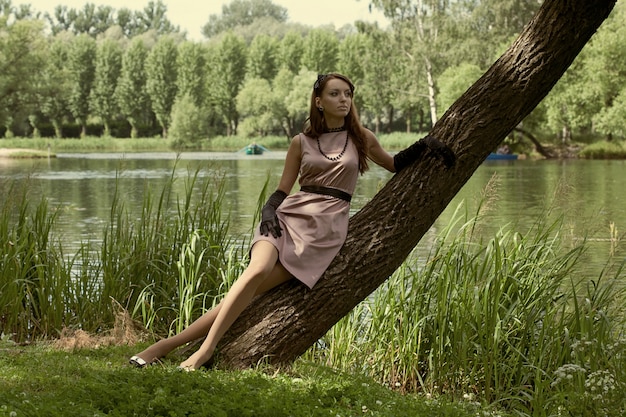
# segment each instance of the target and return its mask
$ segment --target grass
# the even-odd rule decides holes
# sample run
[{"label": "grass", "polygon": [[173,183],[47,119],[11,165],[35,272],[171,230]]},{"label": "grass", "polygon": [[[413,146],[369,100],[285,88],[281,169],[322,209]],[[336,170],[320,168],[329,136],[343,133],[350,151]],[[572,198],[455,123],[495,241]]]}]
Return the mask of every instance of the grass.
[{"label": "grass", "polygon": [[[346,374],[332,369],[301,361],[289,369],[280,370],[264,368],[236,372],[217,370],[186,373],[178,371],[175,366],[169,363],[139,370],[126,365],[125,361],[139,346],[111,346],[99,348],[80,348],[68,351],[43,344],[26,347],[15,346],[5,340],[0,345],[0,416],[134,416],[243,416],[266,417],[354,416],[358,415],[377,416],[471,417],[482,408],[472,403],[450,403],[416,395],[401,395],[363,376]],[[482,415],[503,415],[487,413]]]}]

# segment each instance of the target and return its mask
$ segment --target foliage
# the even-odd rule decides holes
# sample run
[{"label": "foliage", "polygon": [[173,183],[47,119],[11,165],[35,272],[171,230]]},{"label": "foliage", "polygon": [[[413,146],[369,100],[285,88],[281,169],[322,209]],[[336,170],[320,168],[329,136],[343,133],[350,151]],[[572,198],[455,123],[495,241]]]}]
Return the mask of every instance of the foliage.
[{"label": "foliage", "polygon": [[68,87],[69,78],[67,74],[68,70],[65,64],[67,57],[68,50],[65,42],[58,40],[53,40],[48,48],[44,67],[37,98],[42,114],[48,118],[54,126],[56,139],[63,137],[63,121],[67,116],[69,112],[69,85]]},{"label": "foliage", "polygon": [[40,22],[28,20],[19,20],[13,23],[7,23],[6,17],[0,15],[0,126],[5,126],[11,129],[13,122],[32,113],[35,106],[36,87],[40,78],[44,64],[45,40],[43,36],[43,28]]},{"label": "foliage", "polygon": [[256,20],[268,17],[279,22],[285,22],[287,19],[287,9],[281,6],[273,4],[271,0],[233,0],[230,4],[222,6],[222,15],[220,16],[214,14],[210,15],[207,23],[203,26],[202,31],[205,37],[210,38],[216,35],[230,30],[238,26],[250,25]]},{"label": "foliage", "polygon": [[438,108],[441,114],[444,112],[483,74],[480,68],[475,65],[467,63],[460,64],[462,65],[447,68],[440,76],[439,85],[440,92],[438,96]]},{"label": "foliage", "polygon": [[606,141],[601,142],[597,142],[584,147],[579,153],[579,157],[587,159],[626,159],[626,142]]},{"label": "foliage", "polygon": [[81,10],[60,5],[55,7],[53,14],[46,13],[45,17],[54,35],[67,31],[77,35],[86,34],[95,37],[104,34],[111,26],[119,26],[125,35],[131,37],[155,29],[160,35],[180,31],[166,17],[167,8],[162,0],[148,2],[147,6],[141,11],[132,11],[124,6],[116,12],[111,6],[103,5],[97,6],[93,3],[86,3]]},{"label": "foliage", "polygon": [[208,80],[210,87],[210,92],[212,103],[217,111],[220,115],[227,126],[227,134],[236,134],[239,121],[239,116],[236,107],[236,99],[243,84],[246,74],[247,52],[246,44],[242,38],[231,34],[227,34],[218,45],[214,58],[211,63],[212,69],[212,73]]},{"label": "foliage", "polygon": [[146,59],[146,89],[152,105],[152,109],[158,121],[162,128],[164,138],[167,137],[167,131],[169,127],[171,119],[171,110],[177,91],[177,87],[176,83],[177,77],[177,49],[173,39],[170,37],[162,37],[152,49],[149,53]]},{"label": "foliage", "polygon": [[279,44],[278,40],[267,35],[259,35],[254,38],[248,49],[247,78],[261,78],[271,82],[275,77],[279,68],[278,54],[279,50]]},{"label": "foliage", "polygon": [[147,78],[144,64],[148,55],[148,50],[143,40],[139,38],[132,41],[125,51],[122,60],[120,75],[115,92],[115,96],[121,113],[127,119],[131,126],[131,137],[135,139],[138,135],[138,126],[145,117],[149,101],[149,97],[145,89]]},{"label": "foliage", "polygon": [[206,56],[205,51],[201,44],[193,42],[184,42],[178,45],[177,64],[177,100],[187,95],[196,107],[203,107],[206,101],[205,93],[206,85],[205,73],[204,68],[206,64]]},{"label": "foliage", "polygon": [[264,129],[271,129],[276,127],[271,124],[276,123],[280,120],[273,117],[273,111],[277,106],[271,93],[270,83],[265,78],[251,78],[246,80],[237,98],[237,112],[246,119],[240,127],[239,132],[243,135],[251,137],[264,136],[269,132]]},{"label": "foliage", "polygon": [[115,98],[115,92],[116,84],[120,74],[122,63],[122,50],[120,46],[117,42],[110,40],[104,40],[97,45],[93,87],[90,93],[90,107],[94,115],[100,118],[104,126],[104,131],[106,136],[110,135],[109,121],[117,114],[117,104]]},{"label": "foliage", "polygon": [[86,35],[81,35],[76,37],[71,41],[68,54],[68,66],[70,95],[69,96],[69,107],[73,116],[82,127],[82,131],[81,136],[85,136],[87,119],[89,115],[89,99],[94,80],[95,74],[96,43],[93,39]]},{"label": "foliage", "polygon": [[310,31],[306,37],[304,44],[304,49],[302,57],[302,66],[307,69],[319,73],[326,73],[334,71],[337,62],[339,42],[334,33],[328,30],[319,28]]},{"label": "foliage", "polygon": [[[421,3],[385,0],[372,1],[392,21],[389,29],[357,21],[348,31],[325,26],[311,28],[288,23],[285,9],[267,0],[238,0],[223,8],[221,15],[209,17],[210,39],[205,43],[188,42],[167,19],[165,5],[159,0],[136,12],[89,4],[78,10],[60,6],[47,19],[52,31],[47,48],[38,15],[31,8],[7,6],[1,25],[0,96],[9,92],[0,109],[7,136],[22,135],[73,136],[70,123],[78,122],[85,137],[87,123],[102,123],[104,132],[115,130],[112,124],[125,119],[130,125],[130,137],[149,134],[160,127],[163,136],[167,134],[175,101],[190,93],[196,106],[204,110],[210,136],[236,135],[241,124],[245,134],[252,132],[290,137],[299,131],[308,113],[308,97],[316,73],[335,71],[347,73],[357,86],[355,99],[364,123],[379,134],[383,132],[427,130],[458,96],[465,84],[487,69],[540,6],[540,2],[501,1]],[[609,18],[536,111],[524,121],[524,128],[541,142],[559,140],[564,146],[585,138],[623,139],[624,135],[624,59],[622,44],[626,6],[619,1]],[[237,107],[238,96],[246,80],[262,78],[269,82],[275,109],[239,114]],[[116,64],[103,67],[104,39],[110,54],[123,53],[121,73],[116,79]],[[301,75],[312,74],[300,98],[293,89],[285,99],[286,86],[302,84]],[[245,91],[243,101],[256,102],[263,100]],[[101,40],[96,51],[93,38]],[[54,125],[54,131],[42,127]]]},{"label": "foliage", "polygon": [[169,135],[173,140],[172,146],[177,149],[183,149],[187,147],[194,147],[199,142],[207,136],[207,130],[205,113],[202,108],[198,107],[195,103],[193,98],[188,93],[176,101],[172,110],[172,121]]}]

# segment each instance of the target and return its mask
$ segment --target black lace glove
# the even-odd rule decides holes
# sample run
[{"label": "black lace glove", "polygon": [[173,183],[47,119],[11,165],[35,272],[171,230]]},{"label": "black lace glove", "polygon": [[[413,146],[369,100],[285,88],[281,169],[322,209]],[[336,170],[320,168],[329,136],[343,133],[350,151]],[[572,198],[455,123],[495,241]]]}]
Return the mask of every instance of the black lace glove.
[{"label": "black lace glove", "polygon": [[447,146],[432,136],[428,135],[398,153],[394,157],[394,163],[395,171],[398,172],[419,158],[426,149],[430,149],[437,156],[443,159],[444,164],[448,167],[452,167],[455,163],[456,157],[453,151]]},{"label": "black lace glove", "polygon": [[276,210],[287,196],[287,194],[280,190],[276,190],[269,198],[267,202],[263,207],[261,211],[261,216],[260,231],[262,235],[267,236],[271,233],[274,238],[280,237],[282,235],[277,216],[276,215]]},{"label": "black lace glove", "polygon": [[450,147],[449,147],[434,137],[429,135],[422,139],[422,140],[438,157],[442,159],[445,165],[449,168],[455,165],[456,160],[456,156]]}]

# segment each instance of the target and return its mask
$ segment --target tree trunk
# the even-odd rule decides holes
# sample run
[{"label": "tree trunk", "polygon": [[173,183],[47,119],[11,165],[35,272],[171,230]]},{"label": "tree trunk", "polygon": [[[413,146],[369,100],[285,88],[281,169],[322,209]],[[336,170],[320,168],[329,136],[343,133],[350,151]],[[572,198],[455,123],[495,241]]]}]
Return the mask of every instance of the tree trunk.
[{"label": "tree trunk", "polygon": [[436,124],[437,120],[436,91],[435,86],[435,82],[433,77],[432,68],[432,64],[428,58],[424,58],[425,62],[425,67],[428,86],[428,96],[430,112],[431,122],[433,126]]},{"label": "tree trunk", "polygon": [[543,147],[537,138],[530,132],[520,127],[517,127],[513,130],[520,133],[524,137],[528,138],[532,142],[534,146],[536,151],[547,159],[552,159],[557,157],[549,150]]},{"label": "tree trunk", "polygon": [[452,169],[446,169],[441,162],[426,156],[392,178],[370,202],[351,218],[348,235],[345,245],[314,289],[310,290],[293,280],[256,299],[234,324],[220,345],[218,359],[222,365],[235,368],[247,367],[265,359],[273,363],[289,363],[306,351],[338,321],[386,280],[401,264],[444,209],[489,154],[506,136],[544,98],[613,8],[615,0],[555,0],[545,2],[515,42],[493,66],[453,104],[433,128],[431,134],[449,144],[458,156],[457,163]]}]

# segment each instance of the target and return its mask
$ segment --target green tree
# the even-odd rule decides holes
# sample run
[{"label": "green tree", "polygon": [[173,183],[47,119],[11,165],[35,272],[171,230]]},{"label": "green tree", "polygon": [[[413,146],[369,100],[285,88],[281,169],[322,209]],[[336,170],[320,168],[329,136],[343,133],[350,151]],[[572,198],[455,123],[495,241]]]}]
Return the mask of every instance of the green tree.
[{"label": "green tree", "polygon": [[442,113],[450,107],[484,72],[474,64],[468,63],[464,63],[460,65],[447,68],[440,76],[438,84],[440,93],[437,98],[438,102],[438,107]]},{"label": "green tree", "polygon": [[275,130],[279,127],[279,120],[274,117],[274,112],[277,106],[275,102],[275,97],[271,93],[271,87],[269,81],[263,78],[248,78],[243,85],[237,97],[237,110],[243,120],[240,129],[240,133],[249,136],[265,136]]},{"label": "green tree", "polygon": [[81,10],[77,11],[72,26],[75,34],[87,34],[94,37],[105,32],[108,28],[114,24],[114,9],[110,6],[103,5],[96,7],[96,5],[92,3],[86,3]]},{"label": "green tree", "polygon": [[277,39],[266,35],[258,35],[253,40],[248,49],[247,72],[247,76],[251,78],[262,78],[268,81],[274,79],[279,67],[278,63],[279,43]]},{"label": "green tree", "polygon": [[50,43],[47,49],[45,63],[40,81],[38,84],[39,90],[39,106],[42,114],[48,118],[54,127],[56,138],[63,138],[62,126],[64,121],[70,113],[69,110],[69,70],[66,65],[68,54],[68,42],[61,39],[54,39]]},{"label": "green tree", "polygon": [[370,47],[370,39],[365,33],[359,32],[346,36],[339,45],[337,67],[337,71],[348,76],[356,86],[361,86],[365,78],[365,74],[367,70],[364,58],[369,51]]},{"label": "green tree", "polygon": [[75,37],[70,43],[67,63],[69,71],[69,83],[70,89],[69,108],[77,123],[81,125],[81,137],[86,136],[86,131],[87,119],[89,115],[89,99],[94,80],[95,74],[96,43],[94,39],[84,34]]},{"label": "green tree", "polygon": [[118,109],[117,102],[115,98],[115,92],[118,80],[120,75],[122,63],[122,50],[118,42],[108,39],[101,42],[97,45],[95,69],[94,84],[91,94],[90,100],[92,113],[100,119],[104,126],[104,134],[108,136],[111,134],[110,129],[110,122],[112,118],[118,114]]},{"label": "green tree", "polygon": [[7,135],[11,135],[13,122],[25,118],[29,115],[36,102],[37,81],[40,76],[44,62],[43,57],[45,42],[43,35],[43,26],[42,22],[31,20],[18,20],[8,23],[8,16],[0,16],[0,124],[7,127]]},{"label": "green tree", "polygon": [[286,22],[288,15],[286,8],[274,4],[269,0],[233,0],[231,3],[222,7],[222,15],[220,16],[213,14],[209,16],[209,21],[202,27],[202,32],[205,37],[210,38],[239,26],[244,26],[252,24],[255,20],[267,17],[271,18],[279,22]]},{"label": "green tree", "polygon": [[211,69],[211,74],[207,79],[208,89],[211,93],[211,103],[216,111],[220,115],[227,127],[227,135],[236,134],[239,121],[239,117],[236,105],[236,99],[246,76],[247,50],[245,42],[241,37],[229,33],[223,37],[217,46],[210,65]]},{"label": "green tree", "polygon": [[145,64],[148,54],[148,50],[141,38],[134,38],[123,54],[120,74],[115,93],[115,97],[120,111],[131,126],[131,137],[134,138],[138,137],[138,129],[141,122],[145,120],[149,105],[149,97],[146,91],[147,79]]},{"label": "green tree", "polygon": [[166,36],[160,38],[148,55],[146,61],[146,72],[147,80],[146,84],[147,92],[150,98],[153,111],[162,129],[162,135],[165,139],[170,122],[171,111],[177,92],[177,48],[172,37]]},{"label": "green tree", "polygon": [[319,73],[326,73],[336,71],[339,45],[339,42],[334,32],[326,29],[312,29],[305,38],[305,46],[302,58],[302,66],[312,71]]},{"label": "green tree", "polygon": [[177,33],[181,30],[179,27],[173,25],[167,17],[167,7],[162,0],[150,1],[143,11],[135,13],[135,24],[139,33],[143,33],[152,30],[156,31],[157,34],[162,35]]},{"label": "green tree", "polygon": [[194,42],[186,41],[178,45],[177,65],[178,69],[177,76],[177,98],[181,98],[187,96],[191,99],[196,107],[202,108],[205,103],[206,71],[206,51],[202,44]]},{"label": "green tree", "polygon": [[397,46],[402,54],[410,58],[413,65],[419,67],[426,81],[426,89],[424,93],[428,98],[431,120],[434,125],[437,119],[436,94],[436,77],[446,65],[445,57],[447,49],[458,40],[449,35],[454,33],[455,22],[449,19],[451,3],[447,2],[427,1],[416,5],[409,1],[399,0],[373,0],[374,5],[383,10],[385,16],[391,20]]},{"label": "green tree", "polygon": [[304,69],[295,75],[285,68],[282,68],[278,73],[272,84],[273,88],[272,93],[276,98],[275,100],[276,106],[274,110],[276,114],[276,119],[280,120],[287,138],[290,139],[301,130],[309,113],[310,97],[312,86],[317,77],[315,72],[309,71]]},{"label": "green tree", "polygon": [[290,70],[290,72],[296,74],[301,68],[302,57],[304,53],[304,41],[303,37],[298,31],[290,30],[285,35],[280,42],[279,55],[279,65]]},{"label": "green tree", "polygon": [[360,89],[359,98],[363,103],[362,107],[364,112],[368,112],[371,116],[374,122],[374,126],[373,130],[378,134],[381,130],[382,120],[386,118],[387,124],[387,131],[389,131],[394,118],[394,109],[392,100],[394,96],[395,91],[390,87],[393,68],[392,64],[393,60],[391,53],[393,49],[388,46],[392,44],[392,39],[388,32],[383,31],[377,27],[372,27],[367,34],[367,41],[368,47],[361,59],[366,69],[363,73],[364,77],[362,89]]},{"label": "green tree", "polygon": [[618,2],[610,17],[600,29],[588,46],[588,58],[585,62],[589,90],[593,92],[594,98],[600,105],[598,110],[592,117],[595,130],[600,133],[604,134],[607,140],[612,140],[614,133],[624,138],[626,131],[626,95],[626,50],[623,45],[626,38],[626,5]]},{"label": "green tree", "polygon": [[584,65],[586,50],[585,48],[578,57],[550,92],[542,104],[545,109],[546,125],[550,131],[555,132],[562,145],[567,145],[572,141],[574,133],[591,129],[591,116],[599,110],[600,104],[594,97],[593,86],[585,76],[592,74],[585,73]]},{"label": "green tree", "polygon": [[206,136],[207,130],[207,120],[204,113],[200,107],[196,105],[192,96],[186,94],[181,97],[177,98],[172,109],[172,121],[169,136],[174,139],[174,146],[178,149],[195,146],[202,138]]}]

